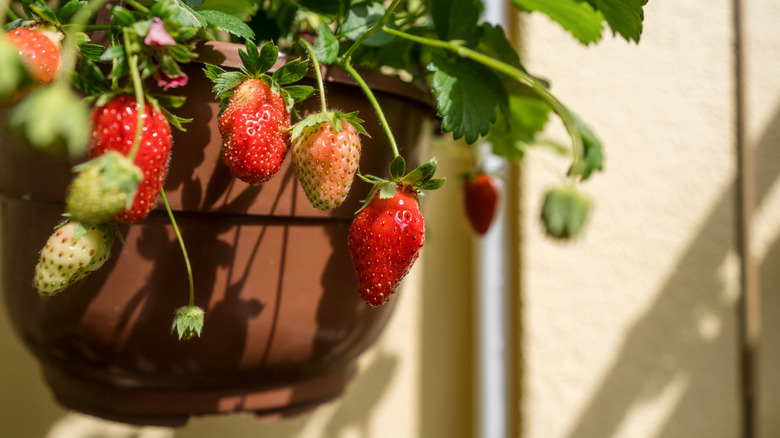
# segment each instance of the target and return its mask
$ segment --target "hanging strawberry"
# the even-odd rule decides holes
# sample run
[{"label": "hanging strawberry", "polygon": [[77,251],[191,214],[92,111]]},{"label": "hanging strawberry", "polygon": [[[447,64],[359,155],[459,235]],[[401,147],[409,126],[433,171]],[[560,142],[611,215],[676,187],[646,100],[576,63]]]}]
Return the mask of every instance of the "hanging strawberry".
[{"label": "hanging strawberry", "polygon": [[293,86],[285,88],[280,87],[295,82],[305,75],[308,65],[305,61],[296,60],[289,62],[275,71],[271,77],[265,73],[277,63],[278,50],[272,42],[267,43],[259,50],[252,41],[247,41],[246,51],[239,51],[243,65],[239,72],[228,72],[214,65],[207,65],[206,74],[215,83],[214,91],[221,99],[221,108],[218,127],[223,140],[222,155],[223,161],[234,176],[249,184],[266,182],[277,173],[285,157],[290,140],[290,112],[294,103],[308,96],[312,91],[310,87]]}]

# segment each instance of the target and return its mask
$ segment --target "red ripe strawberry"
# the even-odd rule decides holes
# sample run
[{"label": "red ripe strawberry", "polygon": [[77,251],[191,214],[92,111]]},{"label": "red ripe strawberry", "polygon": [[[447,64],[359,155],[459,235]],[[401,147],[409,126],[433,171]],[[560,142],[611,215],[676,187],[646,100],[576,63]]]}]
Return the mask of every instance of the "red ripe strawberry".
[{"label": "red ripe strawberry", "polygon": [[472,227],[475,232],[480,235],[484,235],[488,230],[491,225],[495,214],[498,198],[498,188],[491,175],[484,173],[480,173],[466,180],[464,188],[464,204],[467,216]]},{"label": "red ripe strawberry", "polygon": [[234,91],[228,106],[219,118],[219,128],[223,141],[222,158],[234,176],[250,184],[266,182],[278,171],[285,156],[291,133],[286,131],[290,126],[290,115],[281,96],[273,92],[268,84],[260,79],[247,79]]},{"label": "red ripe strawberry", "polygon": [[320,210],[331,210],[340,205],[347,197],[356,171],[358,167],[361,150],[359,132],[365,133],[360,124],[361,120],[356,118],[354,113],[349,114],[331,113],[319,113],[308,117],[294,126],[292,133],[291,155],[296,174],[311,204]]},{"label": "red ripe strawberry", "polygon": [[6,39],[16,46],[23,61],[27,67],[31,77],[35,81],[42,84],[46,84],[50,82],[60,74],[61,68],[61,60],[59,43],[45,33],[25,28],[17,28],[6,34]]},{"label": "red ripe strawberry", "polygon": [[[120,222],[131,224],[140,222],[149,214],[166,177],[172,141],[170,126],[164,114],[156,110],[150,103],[146,102],[143,117],[144,122],[139,146],[133,162],[142,171],[143,177],[130,209],[118,214],[115,219]],[[135,136],[138,117],[138,106],[133,95],[118,95],[104,105],[95,108],[90,115],[93,128],[91,141],[88,151],[89,158],[94,158],[112,150],[128,155],[131,151]]]},{"label": "red ripe strawberry", "polygon": [[395,291],[400,282],[409,271],[416,260],[424,243],[424,219],[419,209],[416,190],[411,187],[398,185],[392,198],[382,199],[378,193],[371,199],[365,208],[358,213],[349,230],[348,246],[358,278],[360,294],[363,300],[374,306],[382,305]]}]

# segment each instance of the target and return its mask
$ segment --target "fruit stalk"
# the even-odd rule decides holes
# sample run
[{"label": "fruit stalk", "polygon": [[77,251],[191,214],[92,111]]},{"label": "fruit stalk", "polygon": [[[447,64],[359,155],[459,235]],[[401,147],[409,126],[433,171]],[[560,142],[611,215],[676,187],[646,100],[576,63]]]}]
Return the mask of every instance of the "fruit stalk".
[{"label": "fruit stalk", "polygon": [[306,49],[312,62],[313,67],[316,76],[321,106],[321,113],[327,113],[327,105],[326,101],[323,81],[320,66],[316,56],[313,48],[309,42],[304,39],[300,39]]},{"label": "fruit stalk", "polygon": [[342,64],[343,68],[354,78],[368,99],[376,113],[383,129],[389,141],[394,157],[399,157],[400,155],[397,144],[389,124],[380,106],[373,93],[366,83],[360,75],[349,62],[347,58]]},{"label": "fruit stalk", "polygon": [[402,1],[400,0],[393,0],[391,4],[387,8],[382,18],[374,25],[363,33],[344,54],[342,58],[342,64],[348,64],[354,51],[367,39],[376,32],[385,28],[385,25],[389,19],[397,5]]},{"label": "fruit stalk", "polygon": [[5,23],[5,19],[8,11],[10,10],[8,8],[9,4],[9,0],[0,0],[0,26],[4,27]]},{"label": "fruit stalk", "polygon": [[[134,163],[139,147],[141,137],[143,133],[145,108],[145,97],[144,97],[142,81],[138,67],[138,56],[133,54],[128,62],[137,106],[137,112],[139,116],[137,119],[135,135],[131,149],[127,156]],[[123,30],[125,49],[128,55],[132,53],[130,45],[130,39],[127,33],[127,30]]]},{"label": "fruit stalk", "polygon": [[160,189],[160,194],[167,212],[176,236],[182,251],[182,254],[185,262],[189,284],[189,301],[188,306],[194,306],[194,280],[190,261],[187,250],[171,208],[165,194],[164,189]]},{"label": "fruit stalk", "polygon": [[518,82],[531,88],[543,101],[549,105],[560,118],[567,130],[572,142],[572,161],[571,174],[574,179],[582,173],[584,150],[583,141],[575,120],[570,111],[538,81],[527,73],[515,67],[466,47],[448,41],[436,40],[415,35],[383,26],[381,30],[392,35],[425,45],[439,48],[454,52],[459,56],[470,59],[509,76]]},{"label": "fruit stalk", "polygon": [[[62,51],[63,56],[62,63],[63,72],[69,72],[73,71],[77,57],[76,53],[77,49],[76,47],[77,39],[74,35],[84,29],[87,22],[92,14],[90,13],[99,9],[106,0],[91,0],[86,5],[80,8],[71,21],[68,27],[67,33],[67,37],[65,41],[65,46]],[[65,26],[62,26],[62,30],[65,31]],[[63,77],[68,77],[66,73]],[[7,8],[2,7],[3,11]]]}]

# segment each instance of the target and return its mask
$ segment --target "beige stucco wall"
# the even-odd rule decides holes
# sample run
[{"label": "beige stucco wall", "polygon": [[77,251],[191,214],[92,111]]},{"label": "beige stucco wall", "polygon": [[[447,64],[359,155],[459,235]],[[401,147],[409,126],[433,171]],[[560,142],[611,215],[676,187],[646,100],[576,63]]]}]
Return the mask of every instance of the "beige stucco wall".
[{"label": "beige stucco wall", "polygon": [[[739,274],[735,248],[735,159],[733,18],[730,1],[649,1],[644,34],[638,47],[618,39],[585,49],[542,17],[532,16],[525,28],[528,68],[547,74],[555,92],[597,130],[606,146],[606,173],[595,177],[583,187],[595,200],[595,213],[583,238],[573,244],[558,244],[540,236],[534,214],[522,217],[524,367],[523,429],[527,438],[676,437],[737,437],[740,429],[736,312]],[[753,225],[755,253],[760,266],[764,301],[764,336],[760,359],[761,437],[779,436],[777,371],[780,354],[777,285],[779,278],[777,238],[780,227],[780,193],[777,182],[780,129],[777,110],[780,99],[780,4],[769,0],[744,1],[748,137],[757,163],[757,213]],[[524,166],[525,210],[538,212],[541,190],[556,180],[546,167],[561,165],[547,153],[538,150]]]}]

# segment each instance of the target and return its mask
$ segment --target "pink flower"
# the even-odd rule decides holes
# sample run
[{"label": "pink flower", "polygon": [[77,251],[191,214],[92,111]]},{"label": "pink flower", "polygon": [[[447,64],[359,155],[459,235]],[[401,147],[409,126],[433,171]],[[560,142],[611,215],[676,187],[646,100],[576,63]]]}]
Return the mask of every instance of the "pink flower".
[{"label": "pink flower", "polygon": [[157,81],[157,85],[165,91],[171,88],[174,88],[186,85],[188,82],[188,77],[182,74],[172,77],[168,76],[165,72],[161,70],[157,70],[155,73],[155,77]]},{"label": "pink flower", "polygon": [[167,45],[175,45],[176,41],[168,34],[161,19],[157,17],[154,17],[150,28],[144,40],[144,43],[149,46],[161,47]]}]

